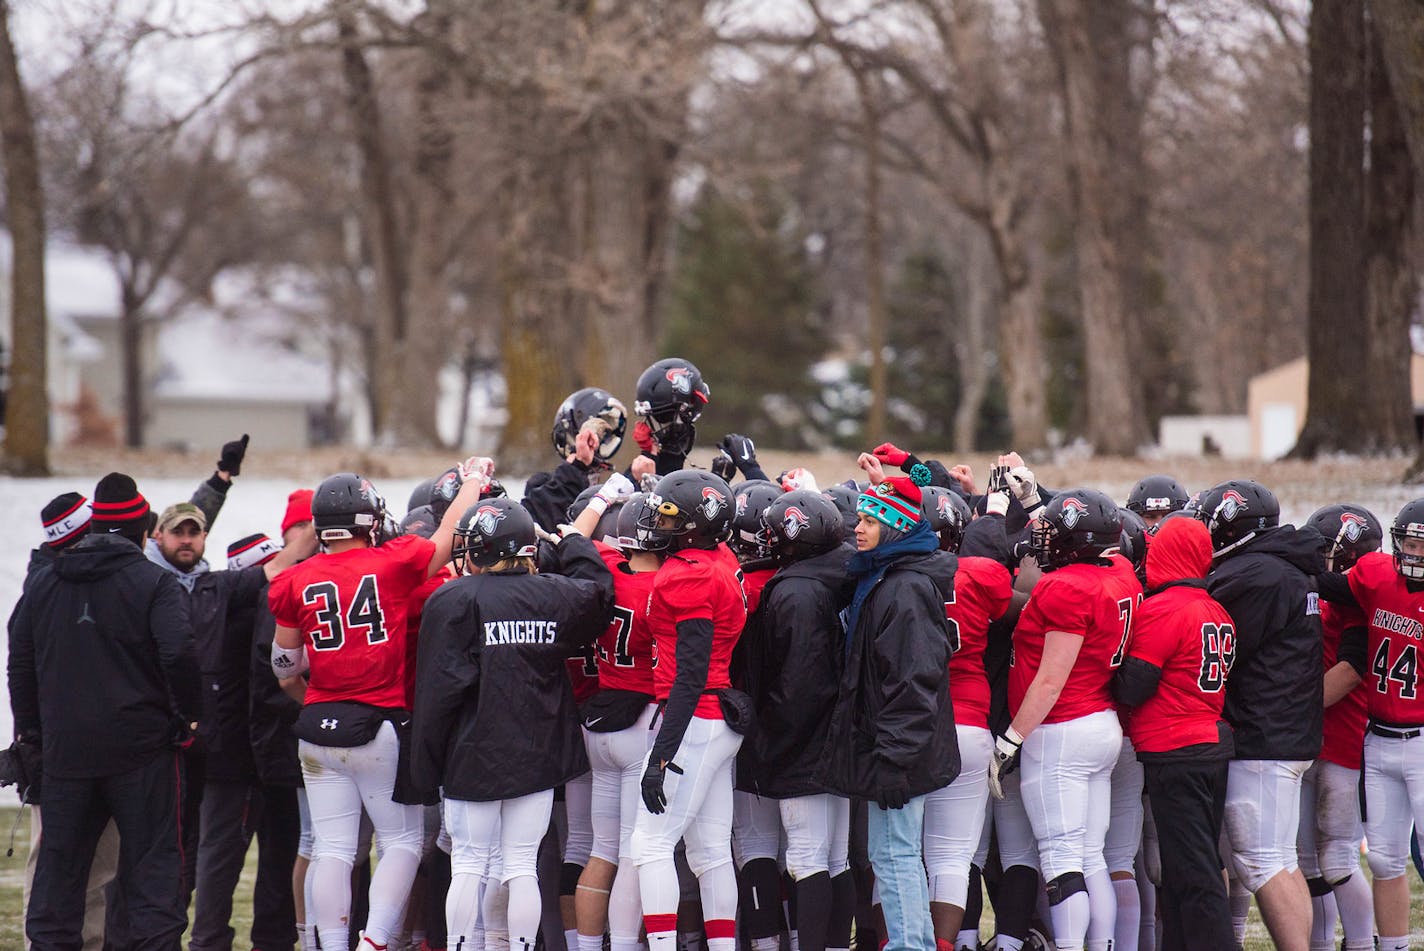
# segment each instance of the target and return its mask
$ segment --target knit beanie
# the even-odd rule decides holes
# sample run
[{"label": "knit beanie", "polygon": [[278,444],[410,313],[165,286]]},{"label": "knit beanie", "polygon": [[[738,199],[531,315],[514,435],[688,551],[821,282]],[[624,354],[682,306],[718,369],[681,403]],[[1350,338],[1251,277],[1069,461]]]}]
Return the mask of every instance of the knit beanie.
[{"label": "knit beanie", "polygon": [[312,502],[314,495],[314,489],[298,489],[289,494],[287,507],[281,522],[281,533],[283,537],[291,527],[302,522],[312,521]]},{"label": "knit beanie", "polygon": [[139,492],[133,479],[126,474],[111,472],[98,481],[93,498],[91,532],[99,534],[117,533],[136,540],[140,539],[150,522],[150,508],[148,502]]},{"label": "knit beanie", "polygon": [[262,533],[256,533],[229,544],[227,551],[227,567],[231,570],[240,570],[256,565],[261,565],[272,559],[281,551],[283,546]]},{"label": "knit beanie", "polygon": [[41,514],[46,545],[57,551],[67,547],[81,539],[90,529],[92,509],[88,499],[78,493],[70,492],[56,497],[43,507]]},{"label": "knit beanie", "polygon": [[[916,526],[923,516],[921,487],[930,484],[931,472],[922,464],[915,464],[908,476],[887,478],[879,484],[861,493],[857,503],[857,512],[866,514],[880,522],[886,527],[898,533],[908,532]],[[894,539],[885,539],[882,535],[882,542]]]}]

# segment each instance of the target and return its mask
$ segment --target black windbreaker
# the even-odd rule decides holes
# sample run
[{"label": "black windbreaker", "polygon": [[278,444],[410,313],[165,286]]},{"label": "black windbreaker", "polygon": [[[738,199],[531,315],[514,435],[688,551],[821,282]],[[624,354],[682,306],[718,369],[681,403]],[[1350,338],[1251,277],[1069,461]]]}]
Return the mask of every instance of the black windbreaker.
[{"label": "black windbreaker", "polygon": [[1234,728],[1236,759],[1305,760],[1317,758],[1322,744],[1323,714],[1323,638],[1314,576],[1323,570],[1322,539],[1313,529],[1298,529],[1288,525],[1265,531],[1216,562],[1207,577],[1209,593],[1229,612],[1236,626],[1236,657],[1226,684],[1224,718]]},{"label": "black windbreaker", "polygon": [[35,573],[12,621],[9,649],[9,688],[18,733],[41,735],[44,774],[64,778],[89,778],[130,771],[171,745],[177,724],[199,719],[199,686],[187,600],[177,581],[147,559],[138,546],[118,535],[94,533],[60,555],[52,565]]},{"label": "black windbreaker", "polygon": [[942,570],[941,552],[907,556],[893,564],[867,595],[850,638],[837,703],[828,728],[823,757],[823,778],[829,789],[847,796],[873,800],[884,789],[905,785],[913,797],[948,786],[960,773],[960,760],[948,685],[948,638],[944,599],[934,579]]},{"label": "black windbreaker", "polygon": [[247,727],[257,777],[263,785],[294,787],[302,785],[297,739],[291,729],[302,709],[302,704],[283,692],[271,666],[271,652],[276,626],[267,598],[263,596],[258,601],[253,629],[249,666]]},{"label": "black windbreaker", "polygon": [[736,774],[739,789],[778,799],[829,792],[820,774],[826,731],[837,699],[845,637],[839,613],[849,601],[852,588],[845,567],[854,550],[849,545],[782,567],[769,579],[737,645],[744,651],[744,687],[756,707],[756,725],[739,750]]},{"label": "black windbreaker", "polygon": [[613,577],[590,540],[573,534],[554,549],[560,574],[514,572],[486,573],[454,579],[441,586],[426,603],[420,628],[411,756],[412,779],[424,794],[442,786],[446,798],[470,801],[502,800],[551,789],[586,772],[589,768],[571,686],[565,668],[567,658],[595,640],[612,619]]}]

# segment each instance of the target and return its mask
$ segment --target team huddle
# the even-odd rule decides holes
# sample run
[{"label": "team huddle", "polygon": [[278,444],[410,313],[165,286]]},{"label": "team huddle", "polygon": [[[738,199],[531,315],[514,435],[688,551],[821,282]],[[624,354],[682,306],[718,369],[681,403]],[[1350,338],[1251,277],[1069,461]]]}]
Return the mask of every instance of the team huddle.
[{"label": "team huddle", "polygon": [[[302,850],[285,859],[261,837],[254,948],[529,950],[552,943],[551,905],[569,951],[623,951],[826,949],[1234,949],[1242,944],[1252,895],[1278,949],[1333,949],[1338,919],[1347,949],[1407,950],[1412,824],[1424,821],[1424,704],[1416,684],[1424,621],[1424,499],[1398,512],[1387,555],[1381,521],[1357,504],[1327,505],[1300,527],[1279,524],[1279,503],[1263,484],[1236,479],[1191,494],[1165,474],[1141,479],[1122,506],[1093,488],[1046,489],[1015,452],[1000,456],[981,487],[972,472],[884,444],[858,456],[861,477],[825,487],[805,468],[767,476],[747,436],[727,434],[710,471],[684,467],[711,391],[690,362],[659,360],[638,379],[633,436],[641,453],[625,473],[611,471],[629,419],[623,405],[603,389],[578,390],[557,410],[552,440],[563,461],[510,499],[487,457],[471,457],[418,487],[398,522],[368,479],[346,472],[291,496],[280,545],[258,535],[231,546],[225,580],[195,582],[191,539],[216,516],[199,495],[154,517],[130,478],[111,473],[88,499],[63,496],[44,511],[47,543],[11,620],[9,680],[19,748],[44,776],[44,826],[26,920],[33,948],[79,948],[86,877],[105,821],[116,822],[131,947],[177,948],[196,879],[193,950],[231,946],[230,909],[248,838],[224,836],[228,782],[217,763],[237,750],[301,779]],[[183,762],[207,744],[200,830],[173,872],[141,887],[127,878],[174,828],[129,814],[127,794],[110,788],[122,757]],[[149,716],[99,734],[56,681],[57,651],[80,652],[97,637],[105,660],[66,676],[92,691],[118,663],[159,691]],[[150,628],[130,631],[92,586],[110,575],[143,604]],[[197,688],[229,691],[219,653],[245,669],[238,713]],[[148,789],[145,800],[182,813],[193,792]],[[553,877],[539,858],[553,829],[563,866]],[[993,901],[994,935],[981,944],[982,895]],[[378,859],[366,880],[352,879],[375,842]],[[225,631],[223,648],[204,649],[209,629]],[[83,729],[102,750],[74,752]],[[79,759],[114,759],[96,774]],[[217,473],[230,482],[229,443]]]}]

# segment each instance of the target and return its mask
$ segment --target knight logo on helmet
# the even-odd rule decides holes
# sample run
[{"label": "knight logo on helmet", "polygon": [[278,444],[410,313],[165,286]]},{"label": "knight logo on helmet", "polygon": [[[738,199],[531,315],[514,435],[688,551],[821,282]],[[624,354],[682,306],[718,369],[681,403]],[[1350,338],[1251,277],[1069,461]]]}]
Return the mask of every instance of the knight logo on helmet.
[{"label": "knight logo on helmet", "polygon": [[1247,499],[1234,489],[1228,489],[1223,494],[1217,510],[1222,520],[1231,521],[1235,519],[1237,515],[1243,512],[1247,506]]},{"label": "knight logo on helmet", "polygon": [[947,521],[952,520],[954,511],[949,499],[947,495],[939,495],[937,498],[937,510],[939,517]]},{"label": "knight logo on helmet", "polygon": [[746,509],[748,496],[744,493],[736,496],[735,505],[735,513],[737,517],[744,516]]},{"label": "knight logo on helmet", "polygon": [[496,531],[498,524],[505,518],[506,513],[495,506],[483,505],[478,508],[473,521],[477,529],[481,534],[490,535]]},{"label": "knight logo on helmet", "polygon": [[1359,541],[1367,527],[1367,523],[1365,519],[1353,513],[1347,512],[1340,515],[1341,527],[1341,534],[1346,542],[1355,543]]},{"label": "knight logo on helmet", "polygon": [[702,501],[700,507],[707,519],[714,519],[723,508],[726,502],[725,496],[715,488],[708,486],[703,488],[701,493]]},{"label": "knight logo on helmet", "polygon": [[1066,529],[1072,531],[1087,511],[1087,507],[1082,501],[1073,497],[1063,500],[1061,520]]},{"label": "knight logo on helmet", "polygon": [[691,394],[691,373],[687,367],[677,366],[668,369],[665,374],[666,378],[672,385],[675,392],[686,395]]},{"label": "knight logo on helmet", "polygon": [[783,528],[786,538],[795,540],[810,523],[808,517],[799,509],[793,506],[786,509],[783,518]]}]

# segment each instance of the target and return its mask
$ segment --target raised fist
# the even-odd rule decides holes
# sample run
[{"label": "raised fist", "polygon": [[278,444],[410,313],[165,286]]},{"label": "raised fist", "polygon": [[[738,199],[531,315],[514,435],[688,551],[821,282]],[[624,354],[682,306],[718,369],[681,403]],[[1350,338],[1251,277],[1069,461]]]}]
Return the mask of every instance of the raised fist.
[{"label": "raised fist", "polygon": [[232,477],[240,474],[241,467],[250,438],[248,434],[243,434],[240,439],[227,442],[221,447],[220,458],[216,465],[217,470],[228,473]]},{"label": "raised fist", "polygon": [[871,452],[881,463],[901,467],[909,457],[910,453],[899,448],[889,442],[879,445]]}]

